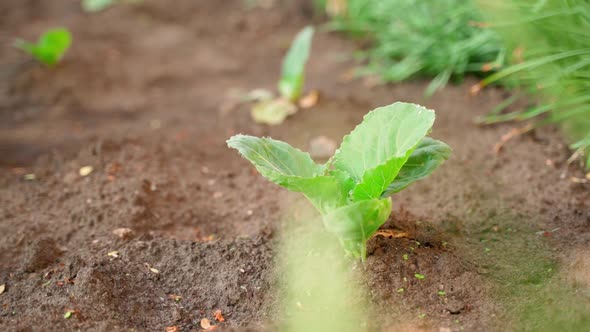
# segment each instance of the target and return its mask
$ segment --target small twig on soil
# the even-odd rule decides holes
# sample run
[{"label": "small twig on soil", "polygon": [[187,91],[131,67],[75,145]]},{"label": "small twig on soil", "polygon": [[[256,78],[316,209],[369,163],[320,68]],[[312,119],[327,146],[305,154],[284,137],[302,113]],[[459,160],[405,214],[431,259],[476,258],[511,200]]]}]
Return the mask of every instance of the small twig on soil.
[{"label": "small twig on soil", "polygon": [[530,124],[520,128],[514,128],[506,134],[503,135],[498,143],[495,144],[493,150],[496,155],[500,153],[505,144],[513,138],[521,135],[530,131],[535,128],[535,126],[531,124]]}]

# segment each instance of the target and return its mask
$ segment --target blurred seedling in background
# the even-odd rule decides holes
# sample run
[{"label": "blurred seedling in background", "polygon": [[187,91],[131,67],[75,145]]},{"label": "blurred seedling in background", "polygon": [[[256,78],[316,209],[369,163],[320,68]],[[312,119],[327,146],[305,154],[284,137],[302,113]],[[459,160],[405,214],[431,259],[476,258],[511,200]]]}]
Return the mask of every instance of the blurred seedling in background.
[{"label": "blurred seedling in background", "polygon": [[82,8],[85,12],[92,13],[99,12],[105,10],[114,5],[118,3],[138,3],[144,0],[81,0],[81,4]]},{"label": "blurred seedling in background", "polygon": [[398,102],[388,106],[378,108],[364,116],[363,122],[344,138],[340,148],[325,164],[316,164],[309,155],[281,141],[244,135],[235,135],[227,141],[229,147],[238,150],[243,157],[249,160],[264,177],[292,191],[301,193],[320,211],[325,229],[337,237],[348,255],[357,258],[366,259],[366,242],[388,218],[391,212],[391,200],[388,196],[400,191],[416,181],[424,178],[430,174],[450,156],[451,149],[444,143],[425,136],[430,132],[435,119],[435,112],[418,105]]},{"label": "blurred seedling in background", "polygon": [[16,39],[14,46],[21,49],[35,58],[35,59],[49,67],[55,66],[63,57],[68,48],[70,47],[72,38],[70,32],[64,28],[56,28],[47,31],[41,35],[37,43],[31,43],[21,39]]},{"label": "blurred seedling in background", "polygon": [[282,123],[286,117],[297,112],[298,108],[297,103],[303,108],[307,108],[312,106],[317,102],[318,96],[317,90],[304,98],[301,98],[304,86],[305,66],[309,58],[314,31],[314,27],[308,26],[298,33],[291,45],[283,61],[282,68],[282,73],[278,85],[279,97],[275,97],[271,92],[259,97],[251,110],[251,116],[257,122],[272,125],[277,125]]},{"label": "blurred seedling in background", "polygon": [[89,12],[98,12],[104,10],[113,5],[116,1],[117,0],[82,0],[81,5],[84,11]]}]

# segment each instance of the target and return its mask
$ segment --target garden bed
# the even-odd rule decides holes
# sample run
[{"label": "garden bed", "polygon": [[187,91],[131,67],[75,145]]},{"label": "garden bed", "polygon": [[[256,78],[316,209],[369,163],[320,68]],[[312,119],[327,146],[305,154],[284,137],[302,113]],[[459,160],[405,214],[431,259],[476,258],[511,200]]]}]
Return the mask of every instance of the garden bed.
[{"label": "garden bed", "polygon": [[[280,223],[300,199],[261,178],[247,162],[226,147],[225,139],[236,133],[271,136],[306,150],[312,138],[323,135],[339,142],[371,109],[397,101],[418,102],[438,112],[432,136],[451,145],[454,155],[430,178],[395,196],[392,218],[385,227],[398,227],[410,233],[410,239],[373,238],[369,243],[369,255],[363,273],[375,309],[367,319],[392,330],[492,330],[504,327],[547,327],[547,318],[559,324],[562,312],[580,313],[568,323],[588,324],[590,217],[588,184],[570,182],[572,176],[584,178],[582,170],[566,163],[570,153],[558,132],[547,127],[509,141],[498,155],[493,148],[512,126],[477,127],[472,120],[505,99],[506,91],[488,88],[474,98],[468,94],[471,83],[447,87],[427,101],[422,98],[427,81],[376,87],[346,75],[355,64],[346,58],[355,46],[337,35],[318,32],[308,67],[307,86],[321,91],[321,100],[314,108],[297,113],[280,126],[269,127],[253,123],[246,105],[234,104],[230,91],[275,87],[282,56],[297,30],[315,20],[308,2],[293,2],[283,7],[245,9],[243,1],[151,1],[119,5],[98,14],[83,14],[77,1],[3,2],[0,38],[9,43],[16,36],[32,39],[47,27],[66,26],[73,32],[73,48],[56,68],[48,70],[12,48],[0,49],[0,235],[0,282],[6,289],[0,296],[0,325],[6,330],[39,330],[154,331],[177,325],[180,331],[199,330],[202,317],[222,326],[273,326],[278,320],[276,287],[281,270],[274,263]],[[214,311],[221,310],[226,322],[215,322]],[[92,173],[80,176],[80,168],[92,166]],[[129,228],[131,233],[112,233],[121,228]],[[416,272],[426,276],[421,281],[413,277]]]}]

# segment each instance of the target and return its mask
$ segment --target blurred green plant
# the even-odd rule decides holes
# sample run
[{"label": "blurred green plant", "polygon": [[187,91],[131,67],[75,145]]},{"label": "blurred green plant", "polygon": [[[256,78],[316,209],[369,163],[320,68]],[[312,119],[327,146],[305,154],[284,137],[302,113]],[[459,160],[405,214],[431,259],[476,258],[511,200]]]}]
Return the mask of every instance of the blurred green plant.
[{"label": "blurred green plant", "polygon": [[461,81],[466,74],[478,74],[501,67],[504,60],[504,54],[500,39],[495,32],[485,28],[480,24],[481,18],[472,0],[383,0],[379,1],[363,0],[319,0],[333,17],[329,27],[334,30],[347,32],[358,37],[368,38],[371,42],[371,47],[360,54],[362,58],[368,60],[368,65],[359,71],[359,74],[379,75],[382,80],[388,82],[397,82],[418,76],[434,77],[425,92],[428,97],[446,85],[450,80]]},{"label": "blurred green plant", "polygon": [[64,28],[54,28],[56,29],[51,29],[43,33],[40,37],[37,43],[31,43],[21,39],[16,39],[14,46],[21,49],[32,56],[40,62],[50,67],[54,66],[60,61],[67,50],[70,47],[72,38],[70,32]]},{"label": "blurred green plant", "polygon": [[81,0],[81,4],[82,8],[85,12],[92,13],[99,12],[105,10],[114,5],[119,3],[126,4],[137,4],[143,2],[143,0]]},{"label": "blurred green plant", "polygon": [[297,34],[290,47],[282,63],[282,71],[280,79],[278,83],[278,90],[281,95],[277,98],[273,98],[272,94],[260,100],[251,108],[251,116],[256,122],[271,125],[276,125],[280,124],[290,115],[296,113],[298,109],[296,103],[300,98],[302,94],[304,84],[305,66],[309,58],[314,30],[313,26],[307,26]]},{"label": "blurred green plant", "polygon": [[424,178],[430,174],[450,156],[451,150],[445,143],[426,137],[435,121],[435,112],[418,105],[398,102],[388,106],[378,108],[367,114],[362,121],[349,135],[345,136],[340,147],[328,162],[321,165],[314,162],[309,155],[281,141],[244,135],[235,135],[227,141],[229,147],[238,150],[243,157],[249,160],[265,178],[292,191],[303,193],[322,215],[324,225],[329,232],[337,236],[348,255],[365,260],[366,254],[366,242],[388,218],[391,212],[391,200],[389,196],[402,190],[414,182]]},{"label": "blurred green plant", "polygon": [[283,61],[281,78],[278,84],[278,88],[281,96],[293,102],[295,102],[301,95],[303,88],[305,66],[309,58],[312,40],[314,32],[314,27],[308,26],[298,33]]},{"label": "blurred green plant", "polygon": [[[375,315],[367,298],[368,291],[358,275],[359,269],[354,269],[354,263],[344,257],[337,239],[320,227],[316,216],[302,217],[302,211],[309,211],[309,207],[297,202],[293,208],[298,210],[298,216],[286,221],[285,226],[280,238],[279,255],[277,255],[277,265],[281,268],[279,289],[282,306],[282,313],[278,330],[290,332],[331,332],[352,331],[359,332],[375,330],[368,328]],[[304,212],[305,216],[311,213]]]},{"label": "blurred green plant", "polygon": [[524,87],[527,92],[538,97],[542,101],[540,105],[523,110],[506,113],[495,112],[481,119],[482,123],[493,123],[512,120],[520,121],[534,118],[538,120],[535,127],[558,122],[563,123],[575,142],[571,147],[581,154],[585,152],[588,158],[586,164],[590,168],[590,93],[590,17],[590,2],[583,0],[505,0],[501,1],[480,1],[482,12],[486,13],[491,26],[503,36],[508,50],[512,55],[510,66],[488,77],[481,82],[482,87],[493,83],[507,82],[511,85]]},{"label": "blurred green plant", "polygon": [[83,10],[87,12],[98,12],[106,9],[112,5],[117,1],[115,0],[82,0],[81,3]]}]

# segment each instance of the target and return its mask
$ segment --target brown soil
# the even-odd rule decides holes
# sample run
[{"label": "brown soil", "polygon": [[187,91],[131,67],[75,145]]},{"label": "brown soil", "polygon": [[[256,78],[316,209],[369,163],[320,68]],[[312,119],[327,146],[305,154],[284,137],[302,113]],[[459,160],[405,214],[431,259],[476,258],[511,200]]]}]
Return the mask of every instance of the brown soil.
[{"label": "brown soil", "polygon": [[[370,242],[365,274],[380,325],[389,330],[438,330],[442,328],[472,330],[510,330],[510,318],[494,295],[498,268],[477,253],[483,240],[518,231],[524,242],[551,246],[549,258],[564,267],[575,248],[574,285],[587,285],[587,260],[579,253],[590,244],[589,185],[571,183],[569,176],[584,177],[580,169],[566,164],[569,153],[557,130],[538,130],[510,141],[502,154],[494,155],[492,147],[511,126],[476,127],[472,120],[506,97],[503,91],[491,89],[476,97],[469,97],[469,84],[449,87],[428,101],[422,98],[424,82],[375,87],[341,78],[355,63],[344,59],[355,45],[338,36],[320,31],[316,37],[306,80],[323,94],[318,106],[290,117],[284,125],[270,128],[252,123],[246,105],[230,105],[228,92],[237,89],[273,88],[279,73],[281,57],[297,29],[317,19],[306,3],[290,2],[282,7],[246,9],[243,1],[144,1],[138,4],[123,4],[91,16],[80,11],[78,0],[1,2],[0,39],[8,45],[16,35],[30,40],[49,27],[66,26],[74,33],[74,46],[59,66],[49,71],[8,46],[0,50],[0,283],[7,287],[0,297],[0,325],[5,330],[30,331],[61,330],[124,331],[161,331],[172,325],[182,331],[197,330],[201,319],[220,309],[227,320],[221,326],[255,326],[275,323],[277,274],[273,255],[278,223],[296,196],[268,183],[234,152],[226,148],[225,139],[238,132],[272,136],[305,149],[312,138],[322,134],[337,141],[355,126],[369,109],[400,100],[420,103],[438,111],[433,136],[447,142],[454,150],[453,157],[428,181],[420,183],[395,197],[395,209],[390,224],[410,232],[411,239],[374,238]],[[508,247],[496,248],[489,246],[511,257],[522,254]],[[122,238],[112,233],[117,228],[129,228],[133,232]],[[94,171],[84,178],[77,173],[82,166],[92,166]],[[70,320],[63,317],[67,310],[75,310]],[[35,174],[35,180],[24,180],[24,174]],[[427,277],[422,280],[415,279],[415,272]]]}]

